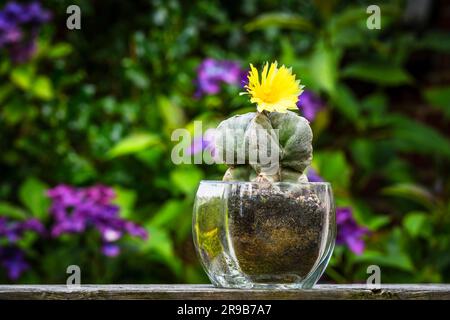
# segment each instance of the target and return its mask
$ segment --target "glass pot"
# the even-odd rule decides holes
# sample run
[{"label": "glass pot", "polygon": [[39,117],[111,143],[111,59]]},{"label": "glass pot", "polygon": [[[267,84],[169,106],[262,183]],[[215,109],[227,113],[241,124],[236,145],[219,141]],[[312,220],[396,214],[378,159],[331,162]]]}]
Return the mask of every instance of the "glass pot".
[{"label": "glass pot", "polygon": [[322,275],[330,259],[334,246],[336,233],[335,212],[331,187],[329,183],[287,183],[283,182],[268,184],[245,182],[202,181],[197,191],[193,215],[193,237],[197,253],[208,276],[215,286],[229,288],[263,288],[286,289],[311,288]]}]

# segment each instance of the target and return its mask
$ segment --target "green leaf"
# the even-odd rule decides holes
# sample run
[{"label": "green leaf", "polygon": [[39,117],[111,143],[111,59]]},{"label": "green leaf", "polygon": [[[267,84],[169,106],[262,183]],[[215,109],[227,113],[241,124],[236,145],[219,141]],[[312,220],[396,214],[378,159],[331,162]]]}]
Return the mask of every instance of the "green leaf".
[{"label": "green leaf", "polygon": [[15,219],[24,219],[28,216],[26,211],[7,202],[0,202],[0,216],[4,216],[9,217]]},{"label": "green leaf", "polygon": [[69,181],[75,185],[82,184],[87,183],[85,182],[91,181],[97,177],[97,172],[95,167],[91,161],[86,157],[81,155],[74,152],[69,152],[64,162],[64,166],[68,173]]},{"label": "green leaf", "polygon": [[341,73],[342,77],[352,78],[375,83],[380,85],[391,86],[395,86],[412,83],[412,79],[410,75],[404,70],[400,66],[391,65],[388,63],[384,63],[382,64],[378,63],[356,62],[344,68]]},{"label": "green leaf", "polygon": [[175,200],[168,200],[151,219],[148,223],[149,226],[154,227],[165,227],[175,221],[178,216],[186,212],[186,206],[183,202]]},{"label": "green leaf", "polygon": [[414,237],[418,237],[419,235],[426,236],[430,236],[432,231],[431,228],[431,224],[429,223],[429,219],[427,214],[423,212],[418,212],[414,211],[407,214],[403,220],[403,225],[410,235]]},{"label": "green leaf", "polygon": [[8,83],[6,84],[1,86],[0,89],[0,104],[4,104],[2,103],[15,91],[15,87],[12,85]]},{"label": "green leaf", "polygon": [[377,230],[385,226],[390,223],[391,220],[390,217],[386,216],[373,216],[366,225],[370,230]]},{"label": "green leaf", "polygon": [[407,255],[403,253],[393,254],[386,254],[376,251],[367,250],[360,256],[354,256],[354,262],[375,264],[384,267],[389,267],[410,272],[414,270],[413,264],[411,260]]},{"label": "green leaf", "polygon": [[257,30],[273,27],[292,29],[306,31],[310,31],[314,29],[314,26],[310,22],[300,15],[288,13],[267,13],[259,16],[248,23],[243,27],[247,32],[251,32]]},{"label": "green leaf", "polygon": [[5,122],[11,125],[17,124],[22,121],[32,120],[37,116],[39,111],[32,105],[23,103],[19,100],[14,100],[14,99],[3,105],[2,115]]},{"label": "green leaf", "polygon": [[340,53],[337,49],[333,49],[326,45],[323,41],[319,41],[316,46],[312,54],[310,62],[310,69],[311,79],[314,83],[314,85],[324,90],[331,95],[335,94],[337,80],[337,76],[338,72],[337,67]]},{"label": "green leaf", "polygon": [[136,201],[137,196],[135,191],[119,187],[114,187],[114,192],[115,190],[116,197],[113,202],[115,204],[119,206],[120,208],[120,213],[121,217],[126,218],[130,218],[133,211],[134,205]]},{"label": "green leaf", "polygon": [[150,236],[149,241],[144,242],[140,241],[141,250],[145,252],[156,256],[156,258],[160,260],[168,266],[176,275],[180,275],[182,270],[182,266],[181,262],[175,254],[174,247],[172,239],[167,231],[163,229],[150,226],[146,228]]},{"label": "green leaf", "polygon": [[319,170],[319,174],[327,181],[331,183],[333,188],[338,192],[343,193],[348,189],[351,175],[352,171],[350,166],[347,161],[343,152],[339,151],[323,151],[321,152],[316,152],[314,156],[314,162],[316,163]]},{"label": "green leaf", "polygon": [[53,86],[49,78],[48,78],[44,76],[39,76],[33,83],[31,88],[34,95],[43,100],[48,100],[52,99],[54,95]]},{"label": "green leaf", "polygon": [[425,100],[426,98],[427,102],[433,106],[441,109],[446,117],[450,119],[450,86],[445,86],[447,87],[438,87],[426,89],[424,92]]},{"label": "green leaf", "polygon": [[356,122],[361,121],[359,117],[360,111],[360,107],[359,102],[351,90],[347,86],[340,84],[337,89],[335,93],[332,97],[332,100],[334,105],[342,115],[343,115],[349,120]]},{"label": "green leaf", "polygon": [[186,122],[186,118],[183,109],[177,104],[173,101],[161,95],[158,99],[158,109],[164,121],[165,125],[167,129],[174,129],[183,127]]},{"label": "green leaf", "polygon": [[332,31],[336,33],[340,31],[340,29],[348,27],[353,28],[357,27],[358,28],[365,27],[367,30],[366,22],[368,15],[366,12],[366,8],[362,6],[352,6],[347,8],[340,12],[334,14],[330,22],[329,26]]},{"label": "green leaf", "polygon": [[72,46],[68,43],[59,43],[57,44],[51,48],[49,50],[47,54],[48,57],[54,59],[61,58],[68,55],[72,52]]},{"label": "green leaf", "polygon": [[161,143],[159,136],[151,133],[136,133],[126,137],[122,140],[117,143],[113,148],[109,150],[107,154],[109,158],[114,158],[120,156],[137,153],[150,147]]},{"label": "green leaf", "polygon": [[190,196],[194,196],[198,186],[199,182],[203,179],[203,172],[195,167],[190,168],[178,168],[171,172],[170,179],[173,185],[179,190],[185,194]]},{"label": "green leaf", "polygon": [[392,145],[401,151],[428,155],[434,158],[439,156],[443,157],[450,158],[450,141],[438,131],[431,127],[419,122],[400,115],[394,115],[390,116],[385,116],[386,121],[392,126]]},{"label": "green leaf", "polygon": [[21,65],[21,66],[14,68],[10,76],[11,80],[15,85],[24,90],[28,90],[30,88],[33,81],[34,75],[34,69],[27,65]]},{"label": "green leaf", "polygon": [[450,51],[450,36],[447,32],[443,32],[433,31],[426,34],[425,35],[422,39],[418,41],[417,46],[424,49],[429,49],[445,53],[449,53]]},{"label": "green leaf", "polygon": [[22,184],[19,190],[19,197],[24,206],[29,209],[33,216],[39,219],[44,220],[48,215],[48,211],[50,204],[50,200],[46,195],[46,191],[48,188],[48,186],[36,178],[30,177]]},{"label": "green leaf", "polygon": [[[333,15],[328,26],[332,33],[339,33],[343,28],[354,29],[361,29],[365,31],[373,32],[376,30],[368,30],[366,23],[368,15],[366,11],[366,7],[357,5],[358,6],[348,6],[342,10],[338,12],[333,13]],[[402,14],[402,8],[396,4],[387,4],[383,5],[379,5],[383,16],[382,19],[382,29],[386,27],[384,19],[388,17],[393,17]]]},{"label": "green leaf", "polygon": [[423,205],[428,208],[434,208],[435,200],[433,196],[429,191],[422,187],[418,185],[406,183],[401,183],[394,185],[382,189],[382,193],[386,195],[392,196],[399,197],[411,200],[415,202]]},{"label": "green leaf", "polygon": [[150,80],[144,72],[136,68],[130,68],[125,71],[125,76],[137,87],[141,89],[146,89],[148,88],[150,84]]},{"label": "green leaf", "polygon": [[388,104],[388,99],[386,95],[382,93],[375,93],[364,97],[364,98],[361,104],[361,107],[367,115],[368,121],[372,125],[377,126],[383,123],[384,117]]}]

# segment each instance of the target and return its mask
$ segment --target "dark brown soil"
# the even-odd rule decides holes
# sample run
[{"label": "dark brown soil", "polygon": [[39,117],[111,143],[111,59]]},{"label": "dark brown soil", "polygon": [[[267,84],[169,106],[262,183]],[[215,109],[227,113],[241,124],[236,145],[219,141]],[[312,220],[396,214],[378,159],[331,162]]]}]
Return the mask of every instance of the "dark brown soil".
[{"label": "dark brown soil", "polygon": [[318,258],[320,249],[324,214],[325,209],[316,195],[306,190],[302,190],[286,192],[270,187],[250,191],[237,191],[230,195],[228,208],[230,233],[238,263],[243,272],[251,278],[259,279],[264,278],[270,279],[272,275],[278,277],[304,277],[309,273]]}]

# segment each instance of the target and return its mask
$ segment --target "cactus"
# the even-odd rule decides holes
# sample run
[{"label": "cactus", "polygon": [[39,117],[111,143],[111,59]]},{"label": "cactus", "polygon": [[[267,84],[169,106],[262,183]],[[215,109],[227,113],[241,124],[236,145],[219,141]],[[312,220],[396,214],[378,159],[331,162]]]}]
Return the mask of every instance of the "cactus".
[{"label": "cactus", "polygon": [[252,64],[248,76],[248,82],[245,86],[246,92],[241,93],[250,95],[250,102],[257,104],[257,111],[232,117],[220,123],[216,131],[215,144],[215,152],[216,161],[225,164],[229,167],[222,179],[226,181],[253,181],[270,183],[282,181],[289,182],[308,182],[304,171],[310,164],[312,160],[312,131],[306,119],[288,110],[297,108],[299,97],[303,91],[303,87],[292,73],[292,69],[284,66],[279,67],[276,61],[269,66],[267,62],[263,68],[261,76]]},{"label": "cactus", "polygon": [[[284,113],[263,111],[234,116],[220,123],[216,132],[216,161],[226,164],[229,168],[222,179],[226,181],[261,181],[276,182],[280,181],[293,182],[307,182],[304,171],[310,164],[312,160],[312,131],[307,120],[293,112],[289,111]],[[260,154],[270,156],[277,156],[277,169],[273,171],[273,163],[269,164],[262,161]]]}]

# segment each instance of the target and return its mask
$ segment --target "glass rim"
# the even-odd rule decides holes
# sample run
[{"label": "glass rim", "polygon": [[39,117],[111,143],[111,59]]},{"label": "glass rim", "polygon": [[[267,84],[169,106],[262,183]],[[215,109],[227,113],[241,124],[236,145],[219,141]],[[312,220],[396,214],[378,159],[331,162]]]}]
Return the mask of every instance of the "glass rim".
[{"label": "glass rim", "polygon": [[[260,184],[259,182],[251,181],[234,181],[212,180],[202,180],[201,179],[200,184],[214,184],[235,185],[251,185]],[[273,182],[272,185],[277,185],[275,186],[282,185],[315,185],[319,186],[322,185],[327,186],[331,186],[330,182],[300,182],[296,182],[281,181],[277,182]]]}]

